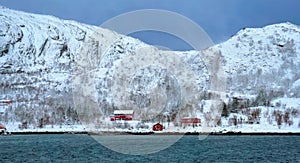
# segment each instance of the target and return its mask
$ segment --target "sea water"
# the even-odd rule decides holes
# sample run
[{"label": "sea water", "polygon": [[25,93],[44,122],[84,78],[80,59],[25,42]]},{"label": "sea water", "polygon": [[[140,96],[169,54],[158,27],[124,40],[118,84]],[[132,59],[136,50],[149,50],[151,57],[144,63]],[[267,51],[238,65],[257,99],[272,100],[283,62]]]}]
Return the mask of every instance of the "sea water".
[{"label": "sea water", "polygon": [[[140,155],[129,155],[116,152],[105,147],[90,136],[86,135],[80,135],[62,134],[60,135],[24,135],[0,136],[0,162],[300,162],[300,136],[274,136],[270,135],[258,136],[245,135],[237,136],[215,136],[211,135],[200,141],[198,136],[184,136],[170,147],[152,154]],[[131,148],[129,145],[127,148]]]}]

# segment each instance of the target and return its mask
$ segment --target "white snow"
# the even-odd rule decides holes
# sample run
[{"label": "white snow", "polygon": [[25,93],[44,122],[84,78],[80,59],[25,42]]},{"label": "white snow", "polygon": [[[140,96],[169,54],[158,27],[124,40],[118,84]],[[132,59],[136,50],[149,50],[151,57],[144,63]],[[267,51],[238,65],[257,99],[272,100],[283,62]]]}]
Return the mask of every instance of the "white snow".
[{"label": "white snow", "polygon": [[285,106],[283,107],[288,108],[293,108],[299,110],[300,108],[300,98],[279,98],[277,99],[276,99],[271,102],[273,106],[277,106],[275,105],[280,104],[281,107]]}]

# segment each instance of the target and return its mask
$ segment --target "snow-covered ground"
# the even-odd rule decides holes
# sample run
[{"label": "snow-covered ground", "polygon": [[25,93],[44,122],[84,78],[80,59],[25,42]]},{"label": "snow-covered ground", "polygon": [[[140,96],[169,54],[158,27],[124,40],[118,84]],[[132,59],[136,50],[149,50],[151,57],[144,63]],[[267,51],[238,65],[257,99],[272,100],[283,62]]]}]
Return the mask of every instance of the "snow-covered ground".
[{"label": "snow-covered ground", "polygon": [[[297,123],[291,126],[285,125],[287,124],[282,125],[280,130],[276,124],[271,125],[249,124],[245,124],[234,126],[230,126],[224,125],[211,128],[204,128],[200,126],[196,127],[189,126],[184,128],[182,127],[175,127],[172,123],[168,126],[166,123],[166,128],[162,131],[155,131],[155,133],[188,133],[186,132],[193,133],[208,133],[212,132],[221,133],[234,132],[239,133],[237,132],[246,133],[300,133],[300,130]],[[139,132],[152,131],[152,129],[139,129],[133,128],[135,129],[110,128],[89,129],[82,125],[65,125],[61,126],[57,125],[51,126],[46,126],[43,128],[36,128],[20,129],[14,124],[6,124],[7,132],[22,132],[26,133],[35,132],[39,132],[43,133],[48,132],[77,132]],[[300,120],[298,117],[297,121]]]},{"label": "snow-covered ground", "polygon": [[[164,122],[160,123],[164,126],[164,131],[154,131],[157,133],[188,133],[186,132],[194,133],[198,132],[199,133],[225,133],[232,132],[239,133],[237,132],[246,133],[300,133],[300,117],[299,112],[295,115],[290,115],[291,124],[285,123],[283,117],[280,126],[276,120],[276,114],[274,114],[274,111],[280,112],[282,115],[287,110],[291,109],[297,106],[288,106],[284,105],[284,102],[288,102],[290,100],[296,100],[294,99],[280,99],[272,101],[277,104],[279,100],[283,106],[270,106],[268,107],[262,106],[250,108],[248,109],[253,110],[260,109],[258,124],[256,120],[253,124],[249,124],[246,122],[248,117],[245,113],[232,113],[227,117],[221,117],[221,123],[211,127],[205,127],[205,121],[202,122],[202,125],[188,126],[176,126],[171,122]],[[20,129],[18,123],[9,123],[5,125],[9,132],[141,132],[152,131],[152,126],[157,123],[152,122],[142,123],[136,120],[130,121],[120,121],[114,122],[106,120],[100,124],[103,125],[96,124],[74,125],[46,125],[42,128],[30,126],[26,129]],[[235,116],[238,121],[235,126],[232,120]],[[239,119],[241,121],[239,124]],[[115,125],[118,123],[120,125]]]}]

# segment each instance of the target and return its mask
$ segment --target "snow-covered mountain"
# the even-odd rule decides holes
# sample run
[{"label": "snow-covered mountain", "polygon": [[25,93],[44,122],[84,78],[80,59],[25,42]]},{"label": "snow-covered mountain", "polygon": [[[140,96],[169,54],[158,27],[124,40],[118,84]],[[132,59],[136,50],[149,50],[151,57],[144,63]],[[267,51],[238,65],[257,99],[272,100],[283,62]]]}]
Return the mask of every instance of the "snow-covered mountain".
[{"label": "snow-covered mountain", "polygon": [[[12,104],[6,111],[6,119],[18,121],[16,122],[28,121],[28,123],[39,123],[37,121],[42,118],[50,119],[54,124],[58,123],[57,120],[62,121],[66,121],[64,115],[69,114],[67,117],[76,117],[73,107],[72,88],[72,76],[76,58],[81,51],[83,46],[87,46],[96,52],[104,48],[101,46],[109,40],[105,37],[112,38],[122,37],[114,32],[97,27],[78,23],[73,21],[65,21],[51,16],[37,15],[16,11],[1,7],[0,12],[1,25],[0,28],[0,49],[1,95],[0,99],[9,99],[14,100]],[[71,121],[77,121],[73,119],[68,119]]]},{"label": "snow-covered mountain", "polygon": [[226,66],[226,71],[228,74],[229,90],[242,93],[255,93],[262,89],[270,91],[272,90],[278,93],[282,96],[295,97],[300,97],[299,85],[298,85],[300,77],[299,65],[300,41],[300,27],[290,23],[282,23],[280,24],[270,25],[263,28],[248,28],[244,29],[239,32],[229,40],[216,46],[221,49],[222,54],[225,58]]},{"label": "snow-covered mountain", "polygon": [[[115,109],[130,109],[134,108],[140,119],[155,118],[159,114],[171,116],[168,118],[176,121],[185,116],[201,115],[205,117],[209,101],[214,87],[226,91],[227,96],[223,103],[230,112],[234,110],[239,113],[244,109],[257,106],[274,107],[277,103],[281,103],[280,108],[285,104],[294,101],[292,105],[296,112],[293,116],[297,126],[299,122],[300,104],[295,102],[300,96],[300,27],[289,23],[284,23],[272,25],[262,28],[244,29],[227,41],[203,51],[190,51],[184,52],[162,51],[133,38],[128,37],[109,30],[68,20],[63,20],[50,16],[31,14],[0,7],[0,71],[0,99],[9,99],[13,101],[11,105],[3,106],[0,122],[14,122],[38,126],[45,124],[73,124],[78,122],[78,118],[85,122],[100,122],[103,115],[108,116]],[[205,54],[216,53],[215,58]],[[216,78],[215,73],[221,74],[221,78]],[[232,120],[233,114],[228,113]],[[223,124],[229,120],[223,119]]]}]

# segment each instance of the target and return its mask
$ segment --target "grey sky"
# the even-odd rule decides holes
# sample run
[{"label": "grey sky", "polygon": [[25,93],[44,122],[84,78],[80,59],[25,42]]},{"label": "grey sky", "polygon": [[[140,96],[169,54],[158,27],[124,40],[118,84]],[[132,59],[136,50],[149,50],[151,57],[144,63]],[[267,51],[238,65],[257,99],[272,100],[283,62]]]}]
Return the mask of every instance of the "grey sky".
[{"label": "grey sky", "polygon": [[[198,24],[207,32],[214,42],[218,43],[228,39],[243,27],[261,27],[270,24],[279,23],[288,21],[300,25],[300,16],[299,12],[300,0],[191,0],[187,1],[179,0],[108,0],[36,0],[0,0],[0,5],[13,9],[27,12],[51,15],[64,19],[70,19],[89,24],[98,25],[111,18],[120,14],[131,11],[141,9],[161,9],[173,11],[183,15],[189,18]],[[172,49],[179,50],[186,50],[191,48],[181,41],[172,36],[158,32],[147,32],[143,32],[135,33],[131,35],[151,44],[166,46]]]}]

